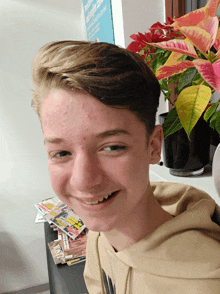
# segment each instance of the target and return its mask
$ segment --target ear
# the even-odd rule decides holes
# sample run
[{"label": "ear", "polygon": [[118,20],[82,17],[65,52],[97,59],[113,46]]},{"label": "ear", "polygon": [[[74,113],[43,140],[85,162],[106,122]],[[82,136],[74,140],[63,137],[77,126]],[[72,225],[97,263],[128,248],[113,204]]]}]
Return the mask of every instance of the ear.
[{"label": "ear", "polygon": [[160,161],[161,157],[161,151],[163,139],[163,129],[161,125],[156,125],[152,134],[149,139],[149,146],[148,146],[150,158],[150,164],[156,164]]}]

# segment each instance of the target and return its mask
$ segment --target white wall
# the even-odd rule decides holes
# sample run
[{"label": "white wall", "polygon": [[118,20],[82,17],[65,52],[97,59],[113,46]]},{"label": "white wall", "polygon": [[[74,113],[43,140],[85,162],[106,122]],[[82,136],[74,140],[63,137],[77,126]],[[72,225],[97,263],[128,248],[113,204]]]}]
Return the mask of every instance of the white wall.
[{"label": "white wall", "polygon": [[115,44],[124,48],[125,48],[125,43],[124,28],[124,24],[122,6],[122,0],[111,0],[112,10],[113,24],[114,30]]},{"label": "white wall", "polygon": [[129,0],[122,0],[123,17],[124,23],[125,44],[126,48],[131,41],[130,35],[136,33],[140,32],[145,33],[143,32],[148,32],[148,28],[153,24],[158,21],[164,24],[165,16],[165,0],[141,0],[137,1]]},{"label": "white wall", "polygon": [[148,32],[151,25],[158,21],[164,24],[165,20],[165,0],[141,0],[137,1],[129,0],[111,0],[112,6],[113,21],[115,37],[115,41],[116,45],[119,45],[126,48],[132,40],[129,36],[133,34]]},{"label": "white wall", "polygon": [[0,0],[0,112],[0,198],[1,202],[0,217],[0,293],[16,290],[48,282],[43,225],[34,223],[36,212],[35,204],[44,198],[53,196],[47,169],[47,159],[43,144],[43,137],[38,119],[31,107],[31,97],[30,93],[32,86],[30,72],[31,61],[41,46],[51,41],[70,39],[85,40],[86,36],[84,17],[82,13],[82,0]]}]

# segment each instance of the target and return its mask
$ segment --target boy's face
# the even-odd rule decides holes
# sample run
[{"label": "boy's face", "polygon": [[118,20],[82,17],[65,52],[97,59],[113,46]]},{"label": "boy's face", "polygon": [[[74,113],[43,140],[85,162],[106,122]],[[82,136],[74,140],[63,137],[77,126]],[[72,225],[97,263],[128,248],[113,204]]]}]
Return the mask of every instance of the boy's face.
[{"label": "boy's face", "polygon": [[[134,213],[138,216],[138,211],[146,202],[146,192],[149,182],[149,164],[156,164],[160,159],[160,154],[162,139],[162,128],[157,126],[150,138],[148,148],[145,125],[131,112],[123,109],[116,109],[105,105],[90,95],[72,91],[59,90],[48,93],[42,107],[42,124],[45,141],[45,146],[49,157],[48,165],[52,187],[57,196],[65,203],[76,211],[90,230],[105,232],[127,223],[126,219]],[[87,204],[84,202],[94,202],[113,194],[111,198],[97,204]]]}]

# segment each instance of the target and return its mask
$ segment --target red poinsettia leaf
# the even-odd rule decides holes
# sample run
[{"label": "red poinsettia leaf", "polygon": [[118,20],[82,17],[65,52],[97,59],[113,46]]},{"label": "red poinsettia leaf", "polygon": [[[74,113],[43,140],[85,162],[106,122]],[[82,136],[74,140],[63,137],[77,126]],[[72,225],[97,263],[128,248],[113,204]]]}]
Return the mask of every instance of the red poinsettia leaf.
[{"label": "red poinsettia leaf", "polygon": [[[150,41],[155,42],[160,42],[165,41],[165,40],[164,36],[159,33],[156,33],[152,34],[152,40]],[[168,38],[165,39],[170,40]]]},{"label": "red poinsettia leaf", "polygon": [[198,24],[198,27],[208,32],[211,36],[211,40],[210,48],[214,44],[216,37],[218,29],[218,26],[219,22],[217,17],[216,16],[214,17],[207,17]]},{"label": "red poinsettia leaf", "polygon": [[163,26],[160,22],[156,22],[158,23],[153,24],[149,29],[151,32],[157,30],[162,30],[164,28],[164,24]]},{"label": "red poinsettia leaf", "polygon": [[196,58],[198,57],[194,48],[193,45],[188,42],[184,40],[178,39],[173,39],[168,41],[159,43],[149,43],[149,45],[153,45],[153,46],[168,50],[168,51],[172,51],[184,54]]},{"label": "red poinsettia leaf", "polygon": [[138,35],[137,34],[133,34],[129,36],[131,37],[130,38],[134,40],[138,40]]},{"label": "red poinsettia leaf", "polygon": [[210,49],[211,41],[212,43],[212,38],[210,34],[206,31],[198,27],[192,26],[194,27],[181,27],[180,29],[181,31],[189,40],[191,42],[205,55],[206,55],[206,51]]},{"label": "red poinsettia leaf", "polygon": [[209,1],[206,5],[206,6],[196,10],[192,11],[189,13],[179,18],[176,18],[174,21],[174,27],[191,26],[197,26],[205,17],[209,16],[214,17],[216,14],[217,9],[219,4],[219,0],[209,0]]},{"label": "red poinsettia leaf", "polygon": [[174,61],[173,63],[169,62],[169,65],[165,65],[160,67],[156,72],[156,76],[158,80],[159,80],[170,77],[176,74],[178,74],[185,71],[186,69],[190,67],[194,67],[194,64],[190,61]]},{"label": "red poinsettia leaf", "polygon": [[204,7],[203,8],[195,10],[181,17],[174,20],[174,27],[191,26],[195,26],[204,19],[206,15]]},{"label": "red poinsettia leaf", "polygon": [[209,1],[204,8],[205,8],[206,14],[208,16],[214,17],[216,14],[217,9],[219,5],[219,0],[209,0]]},{"label": "red poinsettia leaf", "polygon": [[146,33],[145,34],[145,41],[148,42],[152,42],[152,33],[150,32]]},{"label": "red poinsettia leaf", "polygon": [[215,61],[217,62],[212,63],[206,60],[200,59],[195,59],[197,60],[193,60],[193,63],[201,75],[208,84],[212,87],[220,94],[220,60]]},{"label": "red poinsettia leaf", "polygon": [[145,35],[139,32],[138,33],[138,40],[140,41],[145,40]]},{"label": "red poinsettia leaf", "polygon": [[168,15],[167,19],[168,19],[167,23],[164,24],[166,25],[170,25],[174,23],[174,20],[170,17]]},{"label": "red poinsettia leaf", "polygon": [[220,28],[218,28],[218,29],[215,41],[214,46],[214,47],[218,52],[220,48]]},{"label": "red poinsettia leaf", "polygon": [[138,34],[133,34],[129,37],[132,39],[136,41],[143,42],[143,43],[147,41],[147,42],[150,41],[151,41],[151,34],[150,32],[148,33],[143,34],[139,32]]},{"label": "red poinsettia leaf", "polygon": [[127,50],[131,51],[137,53],[135,52],[140,52],[145,46],[146,48],[146,43],[144,46],[141,42],[135,41],[132,42],[128,45]]}]

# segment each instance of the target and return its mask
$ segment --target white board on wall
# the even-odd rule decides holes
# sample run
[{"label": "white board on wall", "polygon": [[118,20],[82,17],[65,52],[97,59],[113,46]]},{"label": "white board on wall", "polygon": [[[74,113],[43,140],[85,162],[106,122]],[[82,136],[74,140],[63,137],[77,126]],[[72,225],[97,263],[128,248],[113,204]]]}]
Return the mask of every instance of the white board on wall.
[{"label": "white board on wall", "polygon": [[114,30],[113,25],[112,13],[111,0],[83,0],[83,4],[84,10],[85,20],[87,35],[87,40],[89,41],[106,42],[110,43],[115,44]]}]

